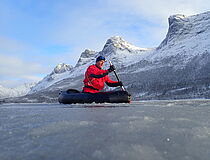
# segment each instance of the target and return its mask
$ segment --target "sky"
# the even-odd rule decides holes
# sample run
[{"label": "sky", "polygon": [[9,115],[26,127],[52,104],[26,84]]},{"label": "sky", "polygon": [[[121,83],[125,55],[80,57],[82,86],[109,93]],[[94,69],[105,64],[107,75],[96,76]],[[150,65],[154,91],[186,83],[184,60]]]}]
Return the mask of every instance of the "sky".
[{"label": "sky", "polygon": [[91,49],[97,51],[101,51],[107,40],[113,36],[120,36],[128,42],[138,47],[149,48],[157,47],[166,36],[168,28],[168,17],[175,14],[183,14],[189,16],[205,12],[210,10],[210,1],[208,0],[144,0],[64,0],[1,0],[0,5],[0,85],[7,87],[15,87],[21,84],[32,82],[37,82],[42,79],[53,70],[56,65],[60,63],[66,63],[75,66],[82,52],[86,49]]}]

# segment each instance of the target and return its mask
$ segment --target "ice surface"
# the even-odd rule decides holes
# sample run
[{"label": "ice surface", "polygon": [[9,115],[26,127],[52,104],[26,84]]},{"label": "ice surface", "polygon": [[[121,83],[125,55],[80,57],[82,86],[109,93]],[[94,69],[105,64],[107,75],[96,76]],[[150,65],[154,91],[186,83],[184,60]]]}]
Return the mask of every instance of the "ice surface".
[{"label": "ice surface", "polygon": [[55,104],[0,104],[0,160],[12,160],[16,159],[27,160],[47,159],[52,160],[86,159],[96,160],[94,159],[121,160],[195,160],[201,159],[204,160],[209,160],[210,154],[210,100],[179,100],[175,101],[148,101],[134,102],[130,104],[90,104],[86,105],[82,104],[67,105]]}]

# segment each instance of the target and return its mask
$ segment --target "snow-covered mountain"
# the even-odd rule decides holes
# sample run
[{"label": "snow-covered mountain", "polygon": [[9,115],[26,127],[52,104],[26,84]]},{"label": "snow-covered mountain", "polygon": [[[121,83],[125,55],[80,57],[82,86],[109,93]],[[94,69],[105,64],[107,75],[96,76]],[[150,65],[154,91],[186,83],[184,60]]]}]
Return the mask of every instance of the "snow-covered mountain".
[{"label": "snow-covered mountain", "polygon": [[156,55],[152,58],[154,59],[159,58],[165,58],[171,56],[175,56],[180,55],[191,58],[195,56],[204,54],[209,51],[210,47],[210,43],[209,39],[210,33],[210,12],[208,12],[201,14],[187,17],[187,16],[182,15],[178,15],[170,16],[169,19],[169,29],[165,39],[163,41],[157,49]]},{"label": "snow-covered mountain", "polygon": [[74,68],[72,66],[67,64],[61,63],[57,65],[52,72],[48,75],[42,80],[39,82],[33,87],[31,89],[28,94],[31,94],[41,90],[47,88],[53,84],[59,81],[69,77],[69,75],[70,71]]},{"label": "snow-covered mountain", "polygon": [[[106,57],[112,56],[116,54],[121,55],[119,54],[124,52],[125,53],[138,54],[140,52],[148,50],[149,49],[144,48],[140,48],[133,45],[125,41],[122,37],[118,36],[114,36],[107,40],[106,44],[104,45],[103,49],[100,54]],[[119,51],[123,51],[121,52],[119,53]]]},{"label": "snow-covered mountain", "polygon": [[[169,17],[169,28],[166,37],[158,47],[150,49],[137,47],[125,41],[122,37],[116,36],[112,37],[106,41],[102,51],[85,50],[81,55],[75,67],[70,67],[70,69],[58,74],[52,73],[46,77],[41,81],[31,90],[30,95],[26,96],[29,99],[36,99],[37,102],[48,101],[48,102],[57,101],[58,91],[70,88],[81,90],[83,85],[82,81],[84,77],[84,73],[88,66],[95,63],[95,58],[100,55],[105,56],[107,60],[111,60],[116,67],[120,78],[123,82],[126,88],[132,95],[134,99],[154,99],[199,98],[210,98],[210,18],[210,12],[206,12],[201,14],[191,16],[179,15],[181,14],[175,15]],[[110,74],[111,78],[114,79],[114,74]],[[107,62],[104,68],[107,68],[109,64]]]},{"label": "snow-covered mountain", "polygon": [[25,84],[18,86],[14,88],[7,88],[0,85],[0,99],[4,98],[13,97],[17,97],[26,95],[36,83],[25,83]]},{"label": "snow-covered mountain", "polygon": [[[127,42],[122,38],[118,36],[116,36],[109,39],[108,39],[102,51],[98,52],[88,49],[81,53],[81,55],[77,63],[74,67],[64,64],[59,64],[59,65],[55,67],[54,71],[50,74],[48,75],[35,86],[33,87],[29,93],[30,94],[34,93],[41,90],[45,89],[54,84],[64,79],[70,78],[74,78],[79,76],[83,76],[88,66],[95,63],[95,60],[97,56],[101,55],[105,56],[108,60],[112,60],[118,67],[127,66],[135,62],[137,58],[139,58],[146,52],[152,50],[150,49],[140,48],[133,45]],[[108,67],[109,63],[107,63],[104,67]]]},{"label": "snow-covered mountain", "polygon": [[118,66],[118,68],[124,67],[132,64],[136,62],[142,58],[145,55],[153,49],[143,48],[137,47],[125,41],[122,37],[118,36],[114,36],[107,40],[106,44],[104,45],[103,50],[97,55],[101,55],[105,57],[109,60],[111,60],[114,64]]},{"label": "snow-covered mountain", "polygon": [[89,62],[94,60],[95,59],[96,51],[90,50],[91,49],[87,49],[83,52],[82,52],[80,57],[75,67],[77,67],[87,64]]},{"label": "snow-covered mountain", "polygon": [[156,98],[154,99],[163,98],[201,98],[210,97],[210,27],[210,12],[207,12],[193,16],[175,15],[169,17],[169,28],[166,37],[160,45],[154,50],[149,53],[143,58],[134,65],[127,67],[123,71],[129,73],[129,77],[131,77],[129,89],[134,93],[133,95],[137,97]]}]

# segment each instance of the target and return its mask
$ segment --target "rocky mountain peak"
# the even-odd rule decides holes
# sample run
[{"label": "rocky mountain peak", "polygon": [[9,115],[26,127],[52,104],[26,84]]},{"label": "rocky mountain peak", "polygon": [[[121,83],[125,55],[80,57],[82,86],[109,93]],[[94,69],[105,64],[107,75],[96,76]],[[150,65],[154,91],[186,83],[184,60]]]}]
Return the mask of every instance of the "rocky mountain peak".
[{"label": "rocky mountain peak", "polygon": [[104,46],[103,50],[107,50],[109,48],[113,48],[122,49],[122,50],[130,47],[132,45],[130,44],[123,39],[123,38],[119,36],[115,36],[110,38],[109,38]]},{"label": "rocky mountain peak", "polygon": [[58,64],[55,68],[54,67],[53,73],[58,74],[63,73],[72,69],[73,67],[73,66],[63,63]]},{"label": "rocky mountain peak", "polygon": [[168,32],[165,39],[162,42],[157,49],[161,49],[162,47],[167,46],[169,47],[174,45],[176,43],[181,43],[182,40],[190,39],[190,38],[199,36],[202,34],[208,34],[209,30],[210,16],[210,12],[206,12],[196,15],[190,16],[186,16],[181,14],[173,15],[168,18],[169,26]]},{"label": "rocky mountain peak", "polygon": [[85,51],[81,53],[80,59],[81,58],[89,58],[95,55],[96,51],[89,49],[85,49]]},{"label": "rocky mountain peak", "polygon": [[112,46],[114,47],[123,49],[124,48],[127,46],[127,42],[121,37],[119,36],[115,36],[110,38],[109,38],[104,46],[104,50],[105,49],[109,47],[113,47]]},{"label": "rocky mountain peak", "polygon": [[114,53],[116,53],[117,50],[122,50],[120,51],[128,50],[126,51],[130,52],[138,50],[141,51],[148,50],[144,48],[140,48],[133,45],[124,40],[122,37],[118,36],[114,36],[110,38],[106,41],[106,42],[103,48],[103,49],[100,54],[106,56],[106,57]]},{"label": "rocky mountain peak", "polygon": [[188,16],[181,14],[175,14],[177,15],[173,15],[168,18],[169,27],[166,37],[162,42],[157,49],[159,49],[166,45],[167,44],[171,42],[171,43],[175,43],[173,42],[172,41],[176,39],[177,42],[177,38],[179,38],[183,35],[187,35],[190,31],[192,27],[190,20],[190,18],[188,18]]},{"label": "rocky mountain peak", "polygon": [[177,15],[173,15],[168,18],[169,26],[170,27],[172,25],[174,25],[185,22],[187,17],[186,15],[180,14],[175,14]]},{"label": "rocky mountain peak", "polygon": [[82,52],[80,57],[76,65],[76,67],[81,66],[79,65],[83,65],[94,59],[95,59],[96,51],[88,49],[87,49],[83,52]]}]

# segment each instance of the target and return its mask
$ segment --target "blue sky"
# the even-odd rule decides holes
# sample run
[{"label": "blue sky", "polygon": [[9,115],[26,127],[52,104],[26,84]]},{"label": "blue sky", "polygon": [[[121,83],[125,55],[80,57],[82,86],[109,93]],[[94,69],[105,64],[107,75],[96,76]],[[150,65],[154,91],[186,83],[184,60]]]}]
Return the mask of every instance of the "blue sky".
[{"label": "blue sky", "polygon": [[170,15],[179,14],[192,15],[208,11],[210,4],[209,0],[171,0],[170,3],[166,0],[112,0],[52,0],[1,0],[0,7],[0,85],[7,87],[14,87],[20,84],[38,81],[51,72],[58,63],[65,63],[75,65],[80,55],[86,48],[98,51],[101,51],[107,39],[117,35],[122,37],[127,41],[139,47],[155,47],[159,45],[166,35],[168,27],[168,18]]}]

